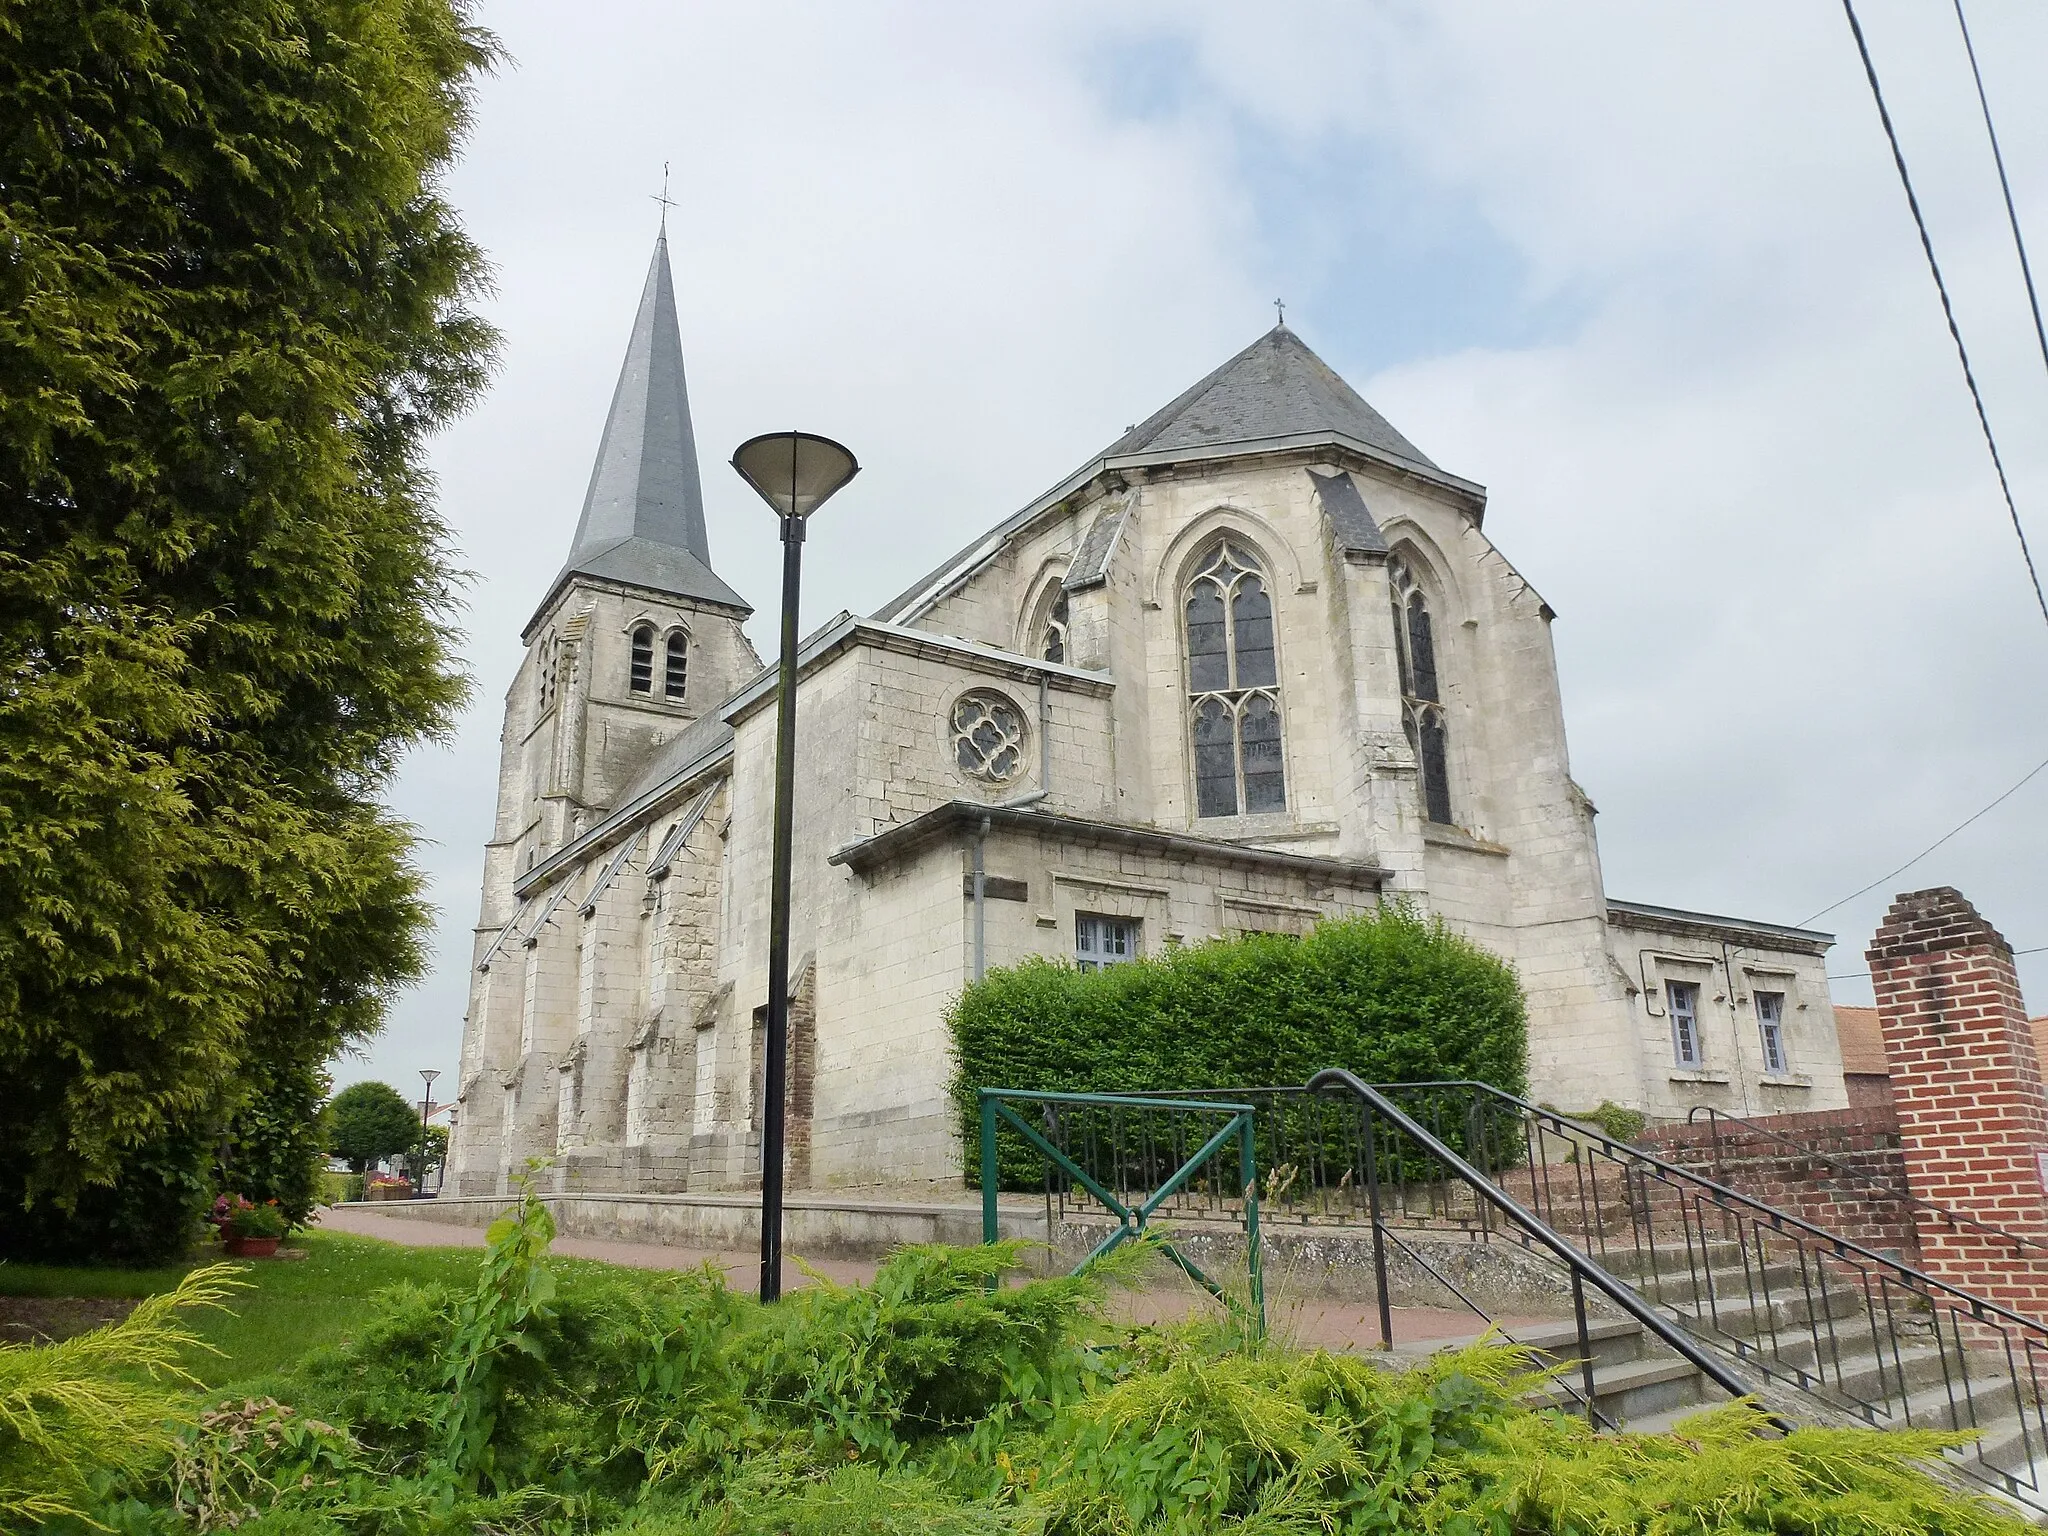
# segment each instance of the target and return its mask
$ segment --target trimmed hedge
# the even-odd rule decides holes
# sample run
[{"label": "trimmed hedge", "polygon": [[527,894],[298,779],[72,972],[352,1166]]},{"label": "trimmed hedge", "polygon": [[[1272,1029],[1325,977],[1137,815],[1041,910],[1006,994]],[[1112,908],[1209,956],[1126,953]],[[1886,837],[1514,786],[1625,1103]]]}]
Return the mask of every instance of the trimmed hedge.
[{"label": "trimmed hedge", "polygon": [[993,972],[964,991],[948,1013],[958,1063],[955,1087],[970,1180],[977,1178],[978,1123],[974,1092],[981,1087],[1060,1091],[1119,1092],[1299,1085],[1324,1067],[1342,1066],[1375,1083],[1475,1078],[1519,1094],[1525,1085],[1527,1021],[1522,993],[1510,964],[1403,904],[1358,917],[1324,922],[1304,938],[1258,935],[1170,949],[1163,955],[1090,973],[1042,958]]}]

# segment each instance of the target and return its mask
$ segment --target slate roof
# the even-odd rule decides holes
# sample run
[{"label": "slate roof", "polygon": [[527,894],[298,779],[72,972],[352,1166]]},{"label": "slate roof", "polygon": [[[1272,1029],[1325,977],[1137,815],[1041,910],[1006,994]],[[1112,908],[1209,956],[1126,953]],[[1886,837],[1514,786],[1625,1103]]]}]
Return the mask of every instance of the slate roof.
[{"label": "slate roof", "polygon": [[1430,470],[1438,468],[1285,325],[1273,328],[1105,450],[1104,457],[1194,449],[1308,435],[1337,434]]},{"label": "slate roof", "polygon": [[664,232],[657,240],[568,559],[540,607],[544,611],[564,580],[580,574],[744,609],[750,606],[712,571],[673,284]]},{"label": "slate roof", "polygon": [[1343,471],[1325,475],[1310,469],[1309,474],[1316,489],[1318,500],[1336,535],[1339,551],[1344,554],[1386,554],[1390,548],[1351,476]]},{"label": "slate roof", "polygon": [[[998,553],[1007,539],[1096,473],[1119,462],[1207,458],[1256,451],[1264,444],[1334,441],[1355,446],[1391,464],[1406,467],[1483,505],[1484,489],[1443,471],[1402,435],[1289,329],[1277,325],[1045,493],[874,611],[878,620],[903,620],[918,613],[933,592],[945,590]],[[1084,550],[1068,586],[1087,585],[1101,574],[1090,558],[1107,554],[1116,527],[1100,522],[1095,526],[1105,542],[1095,551]],[[1353,527],[1368,549],[1370,538],[1354,520]]]}]

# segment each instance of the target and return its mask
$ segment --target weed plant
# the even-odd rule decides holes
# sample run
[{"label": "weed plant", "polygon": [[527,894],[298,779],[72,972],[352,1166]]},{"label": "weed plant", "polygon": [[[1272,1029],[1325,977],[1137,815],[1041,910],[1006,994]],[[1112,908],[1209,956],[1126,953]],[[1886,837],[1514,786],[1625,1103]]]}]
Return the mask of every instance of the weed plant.
[{"label": "weed plant", "polygon": [[[1139,1244],[1091,1274],[1014,1283],[1019,1247],[903,1249],[864,1287],[813,1283],[769,1308],[730,1290],[716,1270],[642,1275],[549,1259],[550,1219],[531,1192],[497,1228],[470,1284],[399,1285],[374,1298],[354,1332],[237,1399],[152,1400],[153,1427],[77,1442],[58,1502],[8,1507],[31,1519],[70,1507],[127,1536],[238,1530],[249,1536],[437,1536],[458,1532],[601,1536],[1183,1536],[1222,1530],[1261,1536],[1521,1536],[1768,1532],[1775,1536],[2017,1536],[2017,1520],[1932,1482],[1914,1463],[1939,1452],[1940,1437],[1813,1429],[1767,1439],[1755,1409],[1736,1404],[1657,1437],[1596,1436],[1575,1418],[1525,1405],[1539,1378],[1515,1349],[1479,1345],[1397,1373],[1355,1357],[1258,1342],[1226,1327],[1128,1328],[1104,1318],[1106,1289],[1150,1257]],[[66,1516],[46,1523],[53,1536],[87,1529]]]}]

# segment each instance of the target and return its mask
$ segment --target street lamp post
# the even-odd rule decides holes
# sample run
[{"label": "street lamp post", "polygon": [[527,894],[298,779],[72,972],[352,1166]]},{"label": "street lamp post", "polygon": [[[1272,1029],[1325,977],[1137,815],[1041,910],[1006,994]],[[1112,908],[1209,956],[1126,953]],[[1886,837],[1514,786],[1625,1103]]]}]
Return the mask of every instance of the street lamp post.
[{"label": "street lamp post", "polygon": [[786,1062],[799,594],[801,555],[807,517],[859,473],[854,456],[839,443],[807,433],[783,432],[754,437],[736,449],[731,465],[777,513],[784,550],[766,1022],[762,1116],[762,1202],[760,1299],[777,1301],[781,1291]]},{"label": "street lamp post", "polygon": [[425,1169],[424,1165],[428,1152],[428,1125],[432,1106],[431,1091],[433,1082],[441,1073],[436,1069],[421,1069],[420,1074],[425,1082],[421,1110],[421,1129],[419,1162],[415,1170],[417,1177],[414,1190],[416,1196],[423,1192]]}]

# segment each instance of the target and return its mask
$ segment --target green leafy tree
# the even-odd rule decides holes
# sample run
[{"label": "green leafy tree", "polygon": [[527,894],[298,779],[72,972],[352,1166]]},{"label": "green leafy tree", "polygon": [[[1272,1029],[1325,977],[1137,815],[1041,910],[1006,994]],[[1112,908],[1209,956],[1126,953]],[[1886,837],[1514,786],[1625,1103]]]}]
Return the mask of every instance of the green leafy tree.
[{"label": "green leafy tree", "polygon": [[419,1127],[416,1123],[414,1144],[406,1153],[406,1170],[417,1188],[424,1188],[445,1162],[450,1136],[447,1126],[433,1125]]},{"label": "green leafy tree", "polygon": [[381,1082],[365,1081],[346,1087],[328,1104],[324,1116],[328,1152],[347,1161],[354,1172],[362,1173],[371,1165],[416,1148],[420,1134],[418,1114],[393,1088]]},{"label": "green leafy tree", "polygon": [[408,829],[378,798],[404,750],[445,730],[467,687],[452,658],[454,582],[424,460],[426,439],[481,388],[496,338],[469,309],[486,269],[437,188],[467,125],[470,86],[495,53],[459,0],[47,0],[0,6],[0,553],[0,1075],[0,1252],[34,1242],[42,1206],[78,1215],[113,1198],[144,1156],[197,1144],[198,1165],[270,1068],[300,1075],[376,1027],[392,990],[420,972],[424,907]]}]

